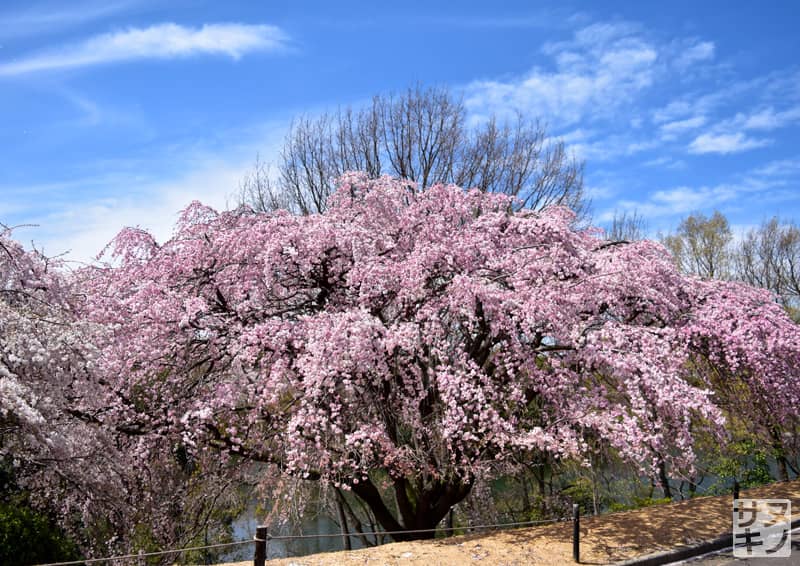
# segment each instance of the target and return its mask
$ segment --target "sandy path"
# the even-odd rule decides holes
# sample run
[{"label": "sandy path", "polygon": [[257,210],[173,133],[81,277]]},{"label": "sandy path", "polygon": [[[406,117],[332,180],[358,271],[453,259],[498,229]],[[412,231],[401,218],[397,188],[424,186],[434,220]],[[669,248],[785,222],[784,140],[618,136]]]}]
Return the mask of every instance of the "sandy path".
[{"label": "sandy path", "polygon": [[[572,563],[571,522],[485,534],[463,536],[427,541],[388,544],[379,547],[346,552],[335,552],[268,561],[269,566],[322,566],[367,564],[378,565],[450,565],[471,564],[555,566]],[[581,564],[604,564],[719,536],[731,530],[731,495],[715,497],[700,497],[686,501],[594,517],[581,518]],[[743,491],[742,497],[791,499],[794,516],[800,516],[800,479],[790,482],[770,485]],[[218,566],[250,566],[251,561]]]}]

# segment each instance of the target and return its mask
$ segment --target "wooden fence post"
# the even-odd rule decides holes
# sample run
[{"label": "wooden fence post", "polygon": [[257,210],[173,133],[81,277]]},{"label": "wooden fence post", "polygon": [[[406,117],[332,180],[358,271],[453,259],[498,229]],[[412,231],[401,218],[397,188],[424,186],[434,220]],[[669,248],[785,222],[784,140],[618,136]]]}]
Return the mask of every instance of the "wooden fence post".
[{"label": "wooden fence post", "polygon": [[265,566],[265,562],[267,557],[267,541],[268,533],[267,526],[262,526],[256,527],[254,559],[254,566]]},{"label": "wooden fence post", "polygon": [[580,536],[580,508],[578,504],[573,504],[573,511],[572,515],[573,525],[573,559],[576,563],[580,562],[579,540]]}]

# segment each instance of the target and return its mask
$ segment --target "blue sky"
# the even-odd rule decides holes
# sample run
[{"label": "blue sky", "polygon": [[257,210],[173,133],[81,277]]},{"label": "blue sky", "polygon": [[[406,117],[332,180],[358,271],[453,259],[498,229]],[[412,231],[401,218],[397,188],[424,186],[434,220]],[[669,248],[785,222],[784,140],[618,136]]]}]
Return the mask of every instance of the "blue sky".
[{"label": "blue sky", "polygon": [[415,84],[446,85],[462,96],[473,119],[522,110],[540,118],[586,162],[586,185],[592,197],[595,223],[606,223],[615,210],[639,210],[653,232],[673,230],[683,215],[720,209],[740,231],[776,214],[800,221],[800,35],[800,6],[795,2],[435,2],[158,2],[150,0],[79,2],[1,2],[0,15],[0,223],[37,225],[16,230],[18,238],[82,261],[94,255],[124,225],[139,225],[167,238],[177,212],[194,198],[223,209],[258,153],[267,161],[275,154],[292,116],[363,103],[376,93],[402,90]]}]

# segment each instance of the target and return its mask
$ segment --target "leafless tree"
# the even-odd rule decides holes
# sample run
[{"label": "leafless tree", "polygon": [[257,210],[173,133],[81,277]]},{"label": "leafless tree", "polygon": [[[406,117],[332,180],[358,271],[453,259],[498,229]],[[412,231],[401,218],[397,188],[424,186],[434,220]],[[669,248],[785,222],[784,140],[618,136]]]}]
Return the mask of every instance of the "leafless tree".
[{"label": "leafless tree", "polygon": [[[691,214],[682,221],[676,233],[662,238],[662,242],[670,249],[680,270],[692,273],[708,278],[734,279],[772,291],[795,320],[800,320],[800,227],[793,221],[782,221],[776,216],[746,233],[738,243],[734,243],[728,220],[716,210],[710,218],[700,214]],[[619,221],[615,218],[615,222],[621,224],[624,218]],[[618,228],[612,227],[612,233]]]},{"label": "leafless tree", "polygon": [[281,190],[272,176],[271,166],[257,155],[252,169],[241,179],[237,196],[238,205],[246,204],[256,210],[264,211],[285,208],[290,208],[291,204],[287,194]]},{"label": "leafless tree", "polygon": [[415,87],[400,95],[381,95],[374,97],[370,105],[359,109],[347,108],[313,117],[300,117],[292,123],[279,156],[274,179],[262,172],[263,164],[258,163],[243,183],[238,200],[258,210],[285,208],[304,215],[325,210],[327,198],[335,189],[335,181],[344,172],[358,170],[375,177],[386,174],[416,181],[420,190],[438,183],[453,183],[463,187],[507,194],[518,198],[521,206],[538,209],[555,204],[569,206],[582,217],[586,217],[588,206],[583,187],[583,164],[570,155],[562,142],[549,140],[541,122],[519,113],[513,121],[500,122],[495,118],[476,124],[471,123],[462,102],[447,89]]},{"label": "leafless tree", "polygon": [[631,212],[627,211],[615,211],[611,224],[605,236],[611,241],[634,241],[646,239],[647,233],[647,224],[644,218],[635,210]]},{"label": "leafless tree", "polygon": [[709,217],[699,213],[692,214],[682,220],[676,232],[663,238],[662,242],[672,253],[678,268],[685,273],[690,273],[706,278],[727,279],[731,277],[731,253],[730,246],[732,239],[732,233],[727,218],[717,210]]},{"label": "leafless tree", "polygon": [[738,277],[749,284],[769,289],[776,294],[795,319],[800,318],[800,228],[793,222],[781,222],[776,216],[768,221],[763,222],[759,228],[750,230],[743,238],[735,252],[735,260]]}]

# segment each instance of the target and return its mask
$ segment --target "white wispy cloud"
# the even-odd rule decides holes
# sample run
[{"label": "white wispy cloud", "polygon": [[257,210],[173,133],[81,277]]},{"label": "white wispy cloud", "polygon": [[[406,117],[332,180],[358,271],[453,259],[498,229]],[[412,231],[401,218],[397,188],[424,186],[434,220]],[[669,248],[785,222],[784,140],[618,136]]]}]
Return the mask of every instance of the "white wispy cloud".
[{"label": "white wispy cloud", "polygon": [[635,212],[639,214],[655,227],[663,227],[665,220],[690,213],[697,210],[717,207],[735,201],[742,191],[741,186],[721,184],[716,186],[703,186],[699,187],[681,186],[657,191],[644,200],[621,199],[598,214],[598,221],[603,222],[610,222],[618,211],[627,212]]},{"label": "white wispy cloud", "polygon": [[585,194],[590,201],[597,200],[605,200],[614,197],[619,193],[619,189],[615,186],[604,184],[590,184],[584,187]]},{"label": "white wispy cloud", "polygon": [[618,108],[640,91],[650,86],[654,81],[655,64],[658,57],[658,49],[640,34],[638,26],[625,23],[598,23],[577,30],[570,41],[544,44],[542,52],[554,62],[554,70],[536,66],[525,75],[507,80],[487,80],[475,81],[467,86],[465,100],[467,106],[473,113],[494,112],[502,115],[521,110],[545,116],[559,125],[573,124],[590,116],[594,117]]},{"label": "white wispy cloud", "polygon": [[[721,154],[733,154],[770,145],[774,140],[756,134],[793,126],[800,122],[800,73],[791,69],[771,72],[745,80],[723,81],[722,85],[705,92],[695,87],[694,92],[681,94],[665,105],[653,110],[651,114],[652,123],[658,126],[663,140],[670,141],[687,134],[693,134],[685,148],[692,154],[716,153]],[[696,131],[701,127],[706,128],[701,132]]]},{"label": "white wispy cloud", "polygon": [[681,38],[666,40],[633,22],[594,22],[575,30],[569,40],[545,43],[540,50],[545,59],[522,76],[475,81],[466,87],[464,97],[467,108],[479,120],[491,114],[509,116],[518,111],[546,117],[554,131],[588,127],[599,133],[568,141],[570,149],[580,157],[592,161],[604,161],[647,151],[703,126],[708,121],[703,111],[694,111],[693,100],[684,102],[685,108],[673,108],[663,111],[656,122],[660,127],[656,133],[644,130],[654,112],[647,100],[659,85],[678,85],[689,69],[695,71],[715,58],[715,43],[695,38]]},{"label": "white wispy cloud", "polygon": [[12,61],[0,63],[0,76],[10,76],[143,59],[168,59],[186,57],[203,54],[222,55],[237,59],[251,51],[275,51],[286,47],[289,39],[286,33],[276,26],[233,23],[207,24],[197,28],[183,26],[173,23],[164,23],[142,28],[131,28],[90,37],[82,42],[48,50]]},{"label": "white wispy cloud", "polygon": [[119,131],[135,132],[138,136],[151,137],[156,134],[156,127],[144,114],[140,108],[134,107],[117,107],[104,101],[102,103],[89,97],[83,93],[69,88],[59,86],[51,89],[53,93],[62,97],[75,111],[75,115],[63,120],[53,120],[50,125],[53,129],[64,128],[72,131],[76,128],[89,128],[112,127]]},{"label": "white wispy cloud", "polygon": [[789,159],[774,160],[756,169],[754,173],[761,176],[770,177],[777,177],[800,176],[800,157]]},{"label": "white wispy cloud", "polygon": [[[748,132],[759,131],[763,132],[770,131],[790,126],[800,120],[800,104],[777,111],[773,106],[761,107],[756,110],[744,112],[737,112],[733,117],[721,120],[711,126],[709,130],[695,137],[688,147],[689,152],[697,154],[710,153],[728,154],[741,152],[766,146],[772,143],[773,139],[751,137]],[[696,117],[690,119],[668,123],[661,126],[661,130],[666,133],[667,137],[675,137],[675,125],[679,131],[686,125],[694,126],[686,130],[695,129],[706,122],[705,118],[695,124]],[[671,129],[674,132],[666,132]]]},{"label": "white wispy cloud", "polygon": [[721,154],[726,154],[737,153],[752,149],[763,147],[773,142],[769,139],[749,137],[740,131],[735,133],[707,133],[697,136],[690,144],[688,148],[691,153],[700,154],[714,153]]},{"label": "white wispy cloud", "polygon": [[697,188],[682,186],[666,190],[656,191],[651,197],[651,204],[656,207],[662,207],[673,213],[684,213],[704,207],[715,206],[735,199],[739,193],[739,188],[731,185],[717,185],[719,186]]},{"label": "white wispy cloud", "polygon": [[[742,210],[758,210],[766,201],[778,205],[796,201],[795,178],[800,175],[800,158],[773,161],[764,166],[752,168],[738,173],[732,177],[733,181],[709,185],[683,185],[657,190],[639,199],[623,198],[602,209],[597,216],[599,222],[610,222],[616,211],[638,212],[655,229],[667,229],[681,217],[699,210],[709,211],[715,209],[731,211]],[[664,159],[659,159],[657,164],[666,166],[669,162]]]},{"label": "white wispy cloud", "polygon": [[650,167],[661,167],[669,169],[679,169],[683,168],[687,165],[683,160],[674,158],[674,157],[665,155],[663,156],[648,160],[642,163],[643,166]]},{"label": "white wispy cloud", "polygon": [[695,116],[709,116],[739,99],[748,96],[751,100],[757,99],[769,90],[775,90],[777,84],[787,82],[774,74],[769,74],[748,80],[725,81],[723,86],[703,92],[702,85],[695,85],[691,92],[677,94],[674,99],[665,105],[652,109],[652,120],[656,124],[689,118]]},{"label": "white wispy cloud", "polygon": [[136,157],[97,161],[75,170],[76,177],[65,180],[40,184],[8,185],[0,184],[0,221],[16,225],[25,224],[36,225],[16,231],[14,236],[21,242],[32,242],[50,256],[65,254],[67,259],[80,262],[90,262],[121,229],[127,226],[137,226],[149,231],[161,242],[171,237],[179,212],[195,200],[220,210],[234,205],[240,181],[252,167],[257,153],[268,161],[277,155],[290,121],[288,115],[276,119],[220,133],[223,138],[221,143],[202,143],[177,146],[171,150],[163,146],[155,148],[152,153]]},{"label": "white wispy cloud", "polygon": [[0,38],[14,38],[35,35],[76,26],[102,19],[135,8],[142,3],[141,0],[117,0],[104,2],[96,1],[70,2],[68,7],[62,2],[48,2],[28,5],[21,9],[0,11]]},{"label": "white wispy cloud", "polygon": [[659,128],[663,139],[668,140],[674,139],[680,135],[703,126],[707,120],[705,116],[700,115],[689,118],[669,122],[662,124]]},{"label": "white wispy cloud", "polygon": [[[48,187],[44,193],[50,199],[60,200],[60,205],[52,207],[43,213],[32,208],[30,202],[26,210],[14,210],[14,218],[23,218],[34,227],[18,229],[15,235],[22,241],[32,241],[49,256],[65,254],[67,259],[80,262],[90,262],[121,229],[127,226],[137,226],[149,231],[161,242],[170,237],[179,212],[195,199],[219,210],[223,210],[249,165],[249,156],[239,161],[216,160],[208,159],[204,167],[193,171],[186,169],[172,178],[161,181],[148,180],[136,182],[132,179],[119,178],[112,184],[106,184],[91,197],[77,201],[65,194],[60,199],[58,188]],[[98,185],[94,179],[85,179],[84,183]],[[79,182],[65,183],[65,191]]]},{"label": "white wispy cloud", "polygon": [[[507,78],[475,81],[465,88],[465,103],[477,122],[492,113],[508,117],[517,111],[546,117],[554,131],[566,131],[564,138],[570,148],[578,157],[593,162],[612,160],[659,149],[695,154],[734,154],[770,145],[776,140],[763,133],[800,123],[800,74],[792,70],[771,72],[744,80],[732,80],[727,62],[716,62],[716,44],[695,36],[667,40],[633,22],[596,22],[575,30],[569,40],[545,43],[541,49],[544,59],[524,74]],[[657,156],[649,155],[645,164],[679,169],[685,165],[676,155],[668,162],[656,163]],[[655,108],[650,101],[664,93],[672,93],[673,99]],[[669,144],[680,139],[680,147]]]},{"label": "white wispy cloud", "polygon": [[629,156],[656,148],[659,144],[658,140],[652,139],[637,139],[627,135],[599,135],[591,139],[572,143],[566,142],[567,149],[578,158],[591,161],[602,161],[625,156]]},{"label": "white wispy cloud", "polygon": [[[51,253],[67,253],[69,258],[81,261],[90,261],[124,226],[138,226],[151,232],[160,241],[164,241],[170,237],[179,212],[195,199],[220,210],[225,208],[227,198],[240,180],[247,168],[217,164],[201,171],[186,175],[175,180],[156,184],[134,195],[120,191],[114,196],[88,202],[79,207],[69,207],[44,219],[49,231],[41,243]],[[51,230],[58,231],[58,236],[54,238]]]},{"label": "white wispy cloud", "polygon": [[788,126],[795,122],[800,120],[800,105],[791,107],[781,111],[777,111],[772,107],[768,107],[747,113],[738,113],[729,121],[732,127],[740,126],[745,129],[750,130],[772,130]]},{"label": "white wispy cloud", "polygon": [[715,43],[708,41],[698,41],[690,44],[683,49],[675,60],[674,64],[681,69],[687,68],[699,62],[708,61],[714,58],[715,52]]}]

